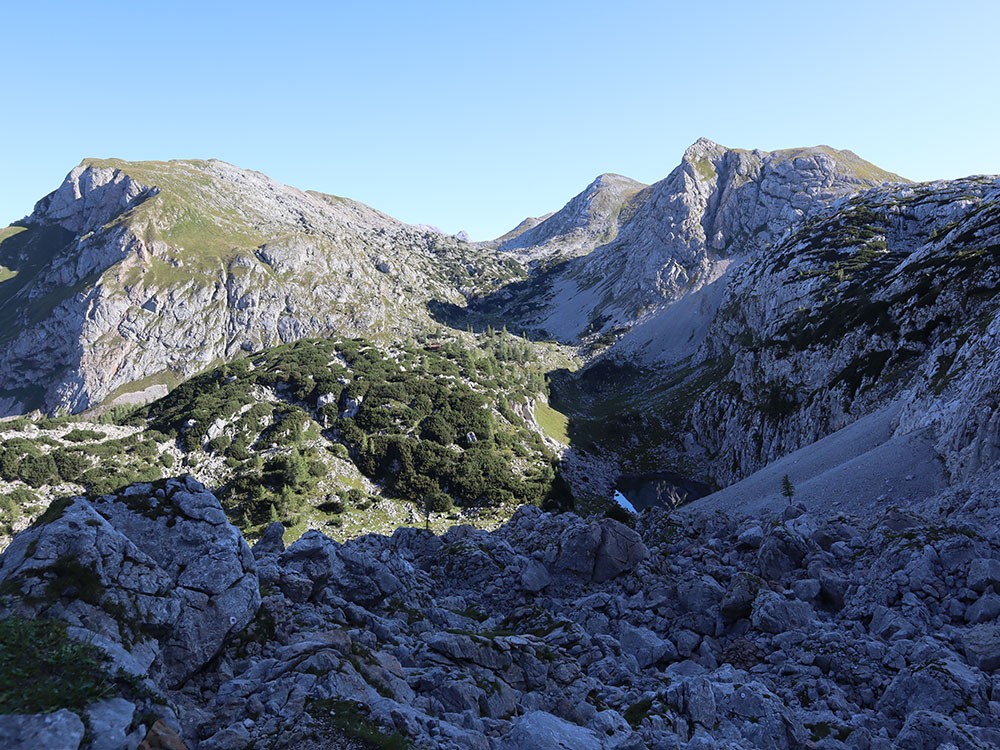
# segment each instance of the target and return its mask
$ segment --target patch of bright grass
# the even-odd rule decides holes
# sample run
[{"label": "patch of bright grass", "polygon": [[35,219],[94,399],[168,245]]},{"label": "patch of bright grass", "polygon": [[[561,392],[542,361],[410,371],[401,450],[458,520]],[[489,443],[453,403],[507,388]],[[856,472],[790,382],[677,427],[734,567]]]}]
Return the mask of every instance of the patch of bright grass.
[{"label": "patch of bright grass", "polygon": [[539,425],[547,436],[565,445],[569,445],[570,441],[569,434],[569,421],[567,416],[556,410],[546,403],[540,401],[535,404],[534,414]]}]

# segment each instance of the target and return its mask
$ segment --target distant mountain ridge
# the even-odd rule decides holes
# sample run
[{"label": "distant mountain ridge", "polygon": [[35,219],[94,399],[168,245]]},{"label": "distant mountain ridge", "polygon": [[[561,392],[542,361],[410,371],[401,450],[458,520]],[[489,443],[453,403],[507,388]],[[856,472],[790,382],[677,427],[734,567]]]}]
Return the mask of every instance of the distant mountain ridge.
[{"label": "distant mountain ridge", "polygon": [[681,164],[662,180],[648,187],[616,175],[603,175],[552,217],[500,246],[551,269],[517,289],[505,289],[478,304],[481,308],[494,311],[524,327],[565,342],[575,342],[580,336],[620,333],[661,308],[715,280],[734,258],[744,257],[776,242],[806,217],[839,198],[888,182],[907,182],[904,178],[877,168],[851,152],[820,147],[769,152],[730,149],[701,138],[685,151]]},{"label": "distant mountain ridge", "polygon": [[401,336],[433,325],[425,306],[430,298],[464,302],[463,289],[486,289],[522,272],[516,262],[495,252],[473,250],[463,241],[425,227],[412,227],[355,201],[288,188],[262,175],[219,162],[184,161],[128,163],[115,160],[86,160],[70,173],[61,187],[40,201],[31,216],[1,234],[0,261],[10,278],[0,284],[0,316],[6,324],[0,343],[0,414],[33,409],[78,411],[129,391],[148,391],[137,398],[148,400],[189,375],[241,353],[313,335],[378,334]]},{"label": "distant mountain ridge", "polygon": [[21,747],[241,747],[630,748],[661,747],[996,748],[1000,623],[1000,176],[914,184],[829,146],[769,152],[730,149],[700,138],[667,177],[652,185],[603,174],[561,209],[483,244],[396,220],[351,199],[300,191],[221,162],[86,160],[23,221],[0,232],[0,417],[32,410],[102,413],[0,419],[0,549],[0,641],[0,735]]},{"label": "distant mountain ridge", "polygon": [[[619,175],[601,175],[558,212],[523,224],[493,243],[470,243],[426,227],[409,226],[355,201],[289,188],[259,174],[214,161],[141,162],[86,160],[27,219],[0,234],[0,322],[0,413],[79,411],[99,404],[150,401],[196,371],[270,346],[311,336],[375,336],[401,341],[448,324],[463,328],[495,326],[579,347],[596,366],[585,369],[569,405],[571,438],[597,419],[603,429],[634,414],[643,426],[639,449],[601,437],[594,446],[615,454],[619,471],[687,467],[692,478],[727,485],[899,398],[910,399],[898,429],[934,428],[941,455],[955,474],[974,471],[997,456],[994,384],[998,228],[996,179],[980,178],[914,185],[847,152],[824,146],[768,152],[731,149],[700,138],[665,179],[648,186]],[[641,374],[611,382],[604,397],[590,392],[587,378],[606,364]],[[611,395],[606,415],[597,402]]]}]

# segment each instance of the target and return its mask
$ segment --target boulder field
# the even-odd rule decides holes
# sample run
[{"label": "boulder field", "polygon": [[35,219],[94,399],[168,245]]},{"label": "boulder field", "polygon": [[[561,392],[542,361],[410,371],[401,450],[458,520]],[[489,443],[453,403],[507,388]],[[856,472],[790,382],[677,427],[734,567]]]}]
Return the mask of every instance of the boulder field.
[{"label": "boulder field", "polygon": [[630,526],[611,519],[548,514],[528,505],[494,533],[460,525],[439,536],[414,528],[338,543],[312,530],[286,548],[281,525],[271,526],[251,550],[227,519],[214,495],[189,477],[131,486],[120,495],[70,501],[18,536],[0,559],[0,616],[64,621],[71,636],[99,646],[114,667],[132,675],[131,688],[76,711],[0,716],[0,738],[6,748],[56,748],[232,750],[246,748],[397,747],[502,750],[556,749],[807,748],[871,750],[1000,747],[1000,559],[994,479],[949,490],[917,509],[884,508],[871,520],[824,514],[791,504],[753,517],[647,511]]}]

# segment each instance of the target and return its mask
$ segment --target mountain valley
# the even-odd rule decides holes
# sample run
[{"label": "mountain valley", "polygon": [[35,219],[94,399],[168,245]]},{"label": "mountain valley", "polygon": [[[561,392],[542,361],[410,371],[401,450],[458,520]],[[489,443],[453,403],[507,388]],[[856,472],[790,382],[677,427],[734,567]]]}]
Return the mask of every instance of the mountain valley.
[{"label": "mountain valley", "polygon": [[[402,222],[351,199],[299,190],[222,162],[85,160],[22,221],[0,231],[0,586],[0,728],[8,747],[236,749],[317,747],[568,748],[852,748],[997,747],[1000,712],[1000,178],[984,176],[917,184],[829,146],[771,151],[733,149],[699,138],[667,177],[649,186],[614,173],[601,175],[561,209],[483,243]],[[79,671],[54,662],[27,678],[6,655],[21,638],[52,641],[52,660],[79,642]],[[61,669],[80,695],[54,688],[19,704],[19,683]],[[617,491],[636,504],[637,514],[614,502]],[[184,745],[153,744],[156,731]]]}]

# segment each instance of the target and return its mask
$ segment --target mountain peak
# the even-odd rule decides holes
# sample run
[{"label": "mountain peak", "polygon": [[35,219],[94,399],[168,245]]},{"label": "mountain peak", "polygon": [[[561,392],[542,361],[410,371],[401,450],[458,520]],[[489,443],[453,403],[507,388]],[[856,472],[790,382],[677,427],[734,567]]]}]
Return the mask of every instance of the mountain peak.
[{"label": "mountain peak", "polygon": [[645,187],[645,184],[623,175],[609,172],[600,175],[592,181],[585,192],[589,192],[594,188],[605,188],[623,186],[629,187],[632,186]]},{"label": "mountain peak", "polygon": [[572,252],[591,249],[596,244],[610,240],[617,234],[619,215],[623,207],[634,196],[645,188],[646,184],[616,173],[604,173],[595,178],[588,186],[561,209],[533,227],[516,235],[501,245],[501,249],[508,250],[545,245],[555,239],[562,250],[573,248]]},{"label": "mountain peak", "polygon": [[727,151],[733,150],[704,137],[700,137],[685,150],[683,157],[684,161],[691,161],[708,156],[712,156],[719,155]]}]

